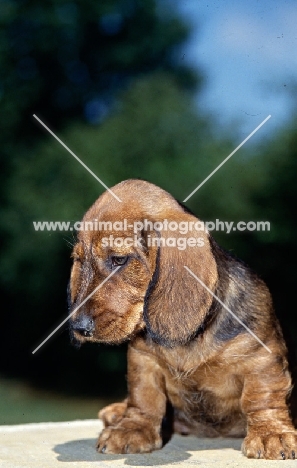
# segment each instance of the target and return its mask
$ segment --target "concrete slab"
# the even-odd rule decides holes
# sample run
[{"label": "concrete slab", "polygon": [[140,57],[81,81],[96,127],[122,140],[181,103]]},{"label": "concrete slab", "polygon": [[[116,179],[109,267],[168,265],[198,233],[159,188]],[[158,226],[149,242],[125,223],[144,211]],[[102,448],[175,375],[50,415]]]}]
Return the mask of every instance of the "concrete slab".
[{"label": "concrete slab", "polygon": [[4,468],[75,468],[92,468],[101,467],[105,468],[122,467],[172,467],[176,466],[187,467],[199,466],[205,468],[238,468],[285,467],[297,467],[297,461],[289,460],[283,461],[247,460],[240,451],[242,439],[199,439],[191,436],[185,437],[175,435],[164,448],[151,454],[123,455],[108,455],[98,454],[95,449],[96,437],[102,427],[102,423],[97,420],[89,420],[58,423],[45,423],[8,426],[0,426],[0,466]]}]

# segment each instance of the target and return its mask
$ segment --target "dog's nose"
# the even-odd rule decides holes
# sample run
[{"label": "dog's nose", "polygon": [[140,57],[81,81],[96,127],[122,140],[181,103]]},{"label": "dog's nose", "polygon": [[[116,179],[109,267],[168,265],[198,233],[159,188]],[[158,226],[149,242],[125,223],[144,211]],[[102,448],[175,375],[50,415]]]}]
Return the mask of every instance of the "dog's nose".
[{"label": "dog's nose", "polygon": [[94,321],[93,319],[83,314],[82,315],[72,322],[71,326],[72,330],[76,332],[85,337],[92,337],[95,330],[95,326]]}]

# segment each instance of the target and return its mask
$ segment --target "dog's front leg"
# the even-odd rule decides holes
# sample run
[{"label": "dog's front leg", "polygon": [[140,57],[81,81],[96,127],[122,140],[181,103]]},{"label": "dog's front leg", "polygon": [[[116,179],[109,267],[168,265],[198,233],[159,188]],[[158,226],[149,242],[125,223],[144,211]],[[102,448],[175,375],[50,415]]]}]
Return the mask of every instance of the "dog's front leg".
[{"label": "dog's front leg", "polygon": [[[250,458],[281,459],[295,459],[297,456],[297,435],[290,418],[286,400],[291,387],[291,379],[287,367],[286,361],[280,356],[272,356],[266,361],[266,365],[258,369],[256,361],[251,373],[245,377],[244,385],[241,404],[244,412],[247,418],[247,435],[242,446],[243,453]],[[263,362],[260,358],[259,362]]]},{"label": "dog's front leg", "polygon": [[123,417],[117,424],[106,427],[102,432],[99,437],[97,445],[97,451],[104,453],[140,453],[149,452],[161,448],[162,444],[161,432],[161,423],[166,410],[166,399],[164,378],[161,369],[155,359],[152,355],[139,350],[131,344],[128,351],[128,391],[127,408]]}]

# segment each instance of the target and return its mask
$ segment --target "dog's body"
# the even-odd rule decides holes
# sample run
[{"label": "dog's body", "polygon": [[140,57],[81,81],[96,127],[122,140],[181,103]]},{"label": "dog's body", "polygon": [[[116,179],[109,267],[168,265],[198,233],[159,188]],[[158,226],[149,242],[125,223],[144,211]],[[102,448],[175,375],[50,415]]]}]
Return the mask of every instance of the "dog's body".
[{"label": "dog's body", "polygon": [[106,407],[99,413],[106,426],[98,439],[98,451],[109,453],[130,453],[151,451],[162,446],[161,426],[168,402],[173,406],[174,431],[186,434],[190,433],[202,436],[245,436],[243,451],[248,457],[276,459],[294,458],[297,450],[297,436],[290,418],[286,400],[291,389],[291,381],[286,358],[286,349],[279,326],[274,314],[270,294],[264,283],[244,265],[219,248],[206,231],[199,232],[199,242],[195,245],[192,232],[186,232],[187,246],[184,250],[173,246],[178,232],[160,232],[156,229],[135,231],[135,221],[139,225],[146,219],[154,223],[166,220],[178,223],[194,223],[198,220],[163,190],[147,182],[139,180],[127,180],[111,189],[123,202],[119,202],[106,191],[88,211],[82,221],[101,221],[114,223],[126,219],[126,230],[112,233],[124,239],[137,237],[136,245],[107,245],[105,239],[111,234],[100,231],[81,231],[73,253],[74,261],[71,277],[71,302],[74,309],[106,278],[110,277],[71,318],[72,337],[80,341],[115,343],[130,340],[128,355],[128,398],[123,402]]}]

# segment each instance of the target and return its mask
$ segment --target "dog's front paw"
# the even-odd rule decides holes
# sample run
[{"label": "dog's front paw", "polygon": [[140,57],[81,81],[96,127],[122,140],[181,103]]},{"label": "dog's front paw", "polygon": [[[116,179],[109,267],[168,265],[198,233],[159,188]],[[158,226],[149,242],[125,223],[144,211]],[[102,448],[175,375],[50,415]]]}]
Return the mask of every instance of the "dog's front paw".
[{"label": "dog's front paw", "polygon": [[125,399],[123,402],[110,404],[99,411],[98,416],[103,422],[105,427],[119,423],[120,421],[123,417],[127,408],[127,402]]},{"label": "dog's front paw", "polygon": [[126,453],[146,453],[161,448],[162,444],[162,440],[158,432],[147,420],[142,423],[139,420],[135,421],[130,418],[123,418],[117,425],[108,427],[103,430],[100,435],[97,444],[97,451],[103,453],[111,453],[115,454]]},{"label": "dog's front paw", "polygon": [[297,432],[285,432],[283,433],[275,433],[267,435],[257,435],[257,433],[249,433],[243,441],[242,448],[243,453],[249,458],[258,458],[276,460],[294,459],[297,454]]}]

